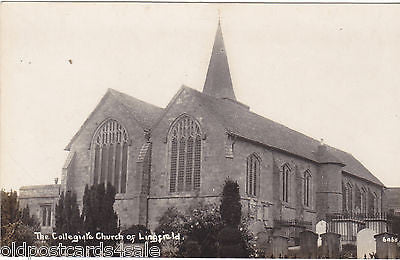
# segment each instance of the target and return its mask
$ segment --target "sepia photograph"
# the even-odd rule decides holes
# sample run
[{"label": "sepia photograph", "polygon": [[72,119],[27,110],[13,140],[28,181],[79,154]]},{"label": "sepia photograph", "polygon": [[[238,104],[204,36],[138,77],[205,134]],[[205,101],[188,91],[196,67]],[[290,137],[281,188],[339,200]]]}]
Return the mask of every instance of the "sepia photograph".
[{"label": "sepia photograph", "polygon": [[1,220],[0,256],[87,257],[269,258],[381,258],[400,259],[400,4],[356,3],[211,3],[107,2],[2,2],[0,6],[0,162]]}]

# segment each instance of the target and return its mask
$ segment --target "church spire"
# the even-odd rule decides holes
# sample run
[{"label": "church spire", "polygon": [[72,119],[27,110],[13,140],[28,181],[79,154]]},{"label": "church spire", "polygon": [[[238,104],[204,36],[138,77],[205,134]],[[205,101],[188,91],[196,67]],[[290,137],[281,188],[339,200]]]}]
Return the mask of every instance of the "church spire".
[{"label": "church spire", "polygon": [[210,60],[207,74],[205,84],[203,88],[203,93],[219,98],[226,98],[237,101],[233,89],[228,62],[225,49],[221,27],[219,20],[212,53]]}]

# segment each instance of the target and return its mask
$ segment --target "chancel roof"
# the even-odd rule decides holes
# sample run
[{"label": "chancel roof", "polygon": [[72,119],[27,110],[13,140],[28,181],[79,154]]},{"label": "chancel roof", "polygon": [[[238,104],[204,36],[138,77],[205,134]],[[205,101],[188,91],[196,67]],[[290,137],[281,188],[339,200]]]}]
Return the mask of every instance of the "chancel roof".
[{"label": "chancel roof", "polygon": [[322,157],[318,156],[318,149],[321,144],[319,141],[271,120],[254,113],[242,105],[232,101],[216,98],[187,87],[182,87],[186,90],[201,100],[205,108],[210,110],[209,112],[217,116],[227,131],[227,132],[271,148],[319,163],[338,163],[344,165],[343,171],[355,176],[379,185],[384,186],[372,173],[350,154],[330,146],[326,145],[327,153]]}]

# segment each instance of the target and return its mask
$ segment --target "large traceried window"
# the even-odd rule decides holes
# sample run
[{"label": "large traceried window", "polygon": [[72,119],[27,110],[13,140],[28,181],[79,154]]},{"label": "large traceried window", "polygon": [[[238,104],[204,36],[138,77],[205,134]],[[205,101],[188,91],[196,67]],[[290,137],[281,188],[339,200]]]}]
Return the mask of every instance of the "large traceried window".
[{"label": "large traceried window", "polygon": [[126,130],[118,121],[111,119],[107,119],[97,130],[93,141],[94,153],[93,182],[94,184],[105,183],[111,183],[115,188],[117,193],[125,193],[126,191],[127,170],[128,150],[128,135]]},{"label": "large traceried window", "polygon": [[201,132],[199,123],[194,119],[187,115],[183,115],[177,120],[173,124],[169,132],[169,148],[170,170],[170,192],[193,191],[199,191],[200,189],[201,150]]},{"label": "large traceried window", "polygon": [[281,181],[282,187],[282,201],[287,202],[289,201],[289,181],[291,169],[287,163],[282,166],[282,183]]},{"label": "large traceried window", "polygon": [[250,196],[257,196],[258,194],[258,190],[260,171],[260,161],[256,155],[255,154],[251,154],[251,155],[247,157],[246,172],[246,193]]},{"label": "large traceried window", "polygon": [[311,204],[311,174],[310,170],[306,170],[304,173],[304,179],[303,186],[304,184],[303,192],[304,190],[303,197],[303,202],[305,206],[309,207]]}]

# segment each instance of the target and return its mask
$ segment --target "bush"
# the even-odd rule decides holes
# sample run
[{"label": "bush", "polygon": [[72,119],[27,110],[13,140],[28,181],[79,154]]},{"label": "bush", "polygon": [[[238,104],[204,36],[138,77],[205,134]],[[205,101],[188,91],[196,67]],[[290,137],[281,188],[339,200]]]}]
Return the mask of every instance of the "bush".
[{"label": "bush", "polygon": [[127,235],[135,235],[135,239],[134,243],[138,242],[139,233],[140,233],[142,237],[150,234],[151,233],[149,229],[146,227],[142,225],[133,225],[127,229],[124,230],[120,233],[123,235],[125,244],[126,243],[131,243],[132,241],[126,239]]},{"label": "bush", "polygon": [[[183,241],[168,240],[161,243],[161,252],[163,257],[218,257],[218,235],[224,227],[219,210],[219,207],[215,204],[206,204],[200,202],[189,207],[186,211],[182,212],[173,207],[166,210],[164,214],[160,217],[158,226],[155,230],[155,234],[179,233],[184,237]],[[241,240],[246,242],[243,246],[245,249],[245,257],[252,255],[252,249],[248,242],[253,238],[247,229],[244,221],[237,227],[240,234]]]},{"label": "bush", "polygon": [[16,191],[5,192],[3,189],[0,193],[1,195],[1,246],[11,246],[14,241],[17,246],[22,245],[23,241],[28,245],[33,245],[35,241],[34,231],[38,231],[40,227],[38,221],[34,217],[30,215],[29,207],[26,207],[21,210],[19,207],[18,198]]}]

